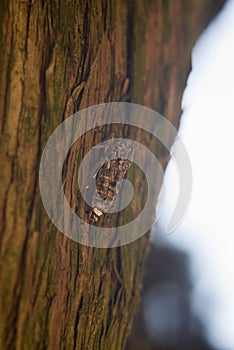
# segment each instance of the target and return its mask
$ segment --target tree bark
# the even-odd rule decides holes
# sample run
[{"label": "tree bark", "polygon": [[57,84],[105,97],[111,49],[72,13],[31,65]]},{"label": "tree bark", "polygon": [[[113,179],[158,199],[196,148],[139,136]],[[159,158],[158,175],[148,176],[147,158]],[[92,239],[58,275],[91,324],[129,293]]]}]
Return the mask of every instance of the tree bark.
[{"label": "tree bark", "polygon": [[[100,249],[83,246],[70,240],[56,230],[46,214],[41,201],[38,184],[38,170],[42,151],[50,135],[59,124],[77,110],[103,102],[114,101],[128,101],[151,107],[165,116],[178,128],[181,98],[190,66],[191,49],[201,31],[215,13],[221,8],[223,1],[206,0],[202,1],[166,0],[145,1],[67,0],[3,0],[0,6],[1,29],[0,78],[1,83],[0,100],[1,155],[0,198],[0,212],[1,218],[0,245],[0,349],[123,349],[130,330],[133,316],[139,302],[143,269],[149,243],[149,233],[129,245],[110,249]],[[92,132],[75,144],[69,155],[65,191],[73,206],[72,192],[74,186],[71,173],[77,165],[73,156],[82,149],[90,149],[95,141]],[[145,135],[164,167],[168,159],[159,146]],[[112,220],[121,221],[121,216]]]}]

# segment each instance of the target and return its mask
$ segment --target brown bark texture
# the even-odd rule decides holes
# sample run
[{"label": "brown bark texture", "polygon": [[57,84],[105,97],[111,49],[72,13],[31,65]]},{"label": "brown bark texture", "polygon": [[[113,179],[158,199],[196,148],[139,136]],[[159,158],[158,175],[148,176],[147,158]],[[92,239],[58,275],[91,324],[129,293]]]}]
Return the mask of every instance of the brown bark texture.
[{"label": "brown bark texture", "polygon": [[[191,49],[203,28],[222,5],[224,1],[204,0],[148,0],[144,1],[136,0],[1,0],[0,9],[1,30],[0,35],[0,130],[1,134],[0,187],[0,349],[124,349],[134,314],[139,303],[143,269],[149,243],[149,233],[130,244],[118,248],[106,249],[87,247],[70,240],[60,233],[50,221],[42,205],[38,183],[38,173],[41,154],[50,135],[59,124],[77,110],[103,102],[122,101],[138,103],[156,110],[165,116],[177,127],[179,122],[181,98],[190,66]],[[82,156],[102,139],[97,132],[91,132],[80,139],[71,149],[66,164],[64,191],[71,204],[81,212],[84,208],[81,198],[77,197],[73,176],[77,166],[77,155]],[[142,133],[138,139],[144,138],[165,168],[168,158],[159,143]],[[114,215],[108,220],[121,223],[122,217]],[[104,132],[107,137],[113,132],[112,127]],[[137,132],[129,130],[130,135]]]}]

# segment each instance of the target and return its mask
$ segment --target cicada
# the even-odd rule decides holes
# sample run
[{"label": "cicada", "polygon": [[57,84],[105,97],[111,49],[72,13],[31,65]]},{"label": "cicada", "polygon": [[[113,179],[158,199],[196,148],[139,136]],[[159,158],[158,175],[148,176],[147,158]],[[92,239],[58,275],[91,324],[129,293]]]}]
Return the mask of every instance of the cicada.
[{"label": "cicada", "polygon": [[130,166],[131,166],[134,154],[135,149],[132,145],[131,140],[126,140],[123,142],[118,144],[112,149],[111,154],[112,159],[105,162],[99,170],[96,175],[96,183],[97,191],[94,195],[92,201],[92,206],[90,209],[89,218],[91,222],[97,222],[104,213],[112,206],[118,195],[120,191],[121,186],[121,182],[125,177]]}]

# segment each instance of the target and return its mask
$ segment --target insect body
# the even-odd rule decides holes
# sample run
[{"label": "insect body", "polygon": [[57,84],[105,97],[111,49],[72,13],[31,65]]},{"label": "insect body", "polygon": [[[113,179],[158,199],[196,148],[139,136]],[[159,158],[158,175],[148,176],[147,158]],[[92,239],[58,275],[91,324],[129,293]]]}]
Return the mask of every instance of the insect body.
[{"label": "insect body", "polygon": [[125,142],[119,143],[113,149],[111,153],[113,158],[104,163],[97,173],[96,178],[96,183],[97,191],[94,195],[92,202],[92,206],[89,217],[91,222],[97,222],[104,212],[108,212],[108,210],[114,203],[119,193],[121,186],[121,182],[125,177],[130,166],[131,166],[134,153],[134,149],[130,140],[126,140]]}]

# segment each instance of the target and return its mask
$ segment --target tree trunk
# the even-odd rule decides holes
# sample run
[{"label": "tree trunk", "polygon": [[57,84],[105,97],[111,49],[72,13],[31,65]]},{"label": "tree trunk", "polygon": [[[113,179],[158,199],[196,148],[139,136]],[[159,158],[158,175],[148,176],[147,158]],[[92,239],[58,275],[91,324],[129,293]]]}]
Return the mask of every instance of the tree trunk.
[{"label": "tree trunk", "polygon": [[[67,0],[3,0],[0,5],[1,30],[0,77],[1,82],[0,101],[1,154],[0,199],[1,228],[0,235],[0,276],[1,280],[0,295],[0,349],[124,349],[134,313],[139,302],[143,268],[149,242],[149,233],[130,244],[118,248],[104,249],[83,246],[70,240],[56,230],[45,212],[40,197],[38,182],[38,173],[41,154],[50,135],[61,122],[77,110],[103,102],[114,101],[129,101],[150,107],[165,115],[177,128],[179,120],[181,98],[190,66],[191,49],[198,35],[214,14],[220,9],[223,1],[206,0],[202,1],[166,0],[145,1]],[[95,138],[89,134],[75,145],[69,154],[67,172],[68,176],[76,165],[72,154],[76,154],[82,146],[91,149]],[[155,151],[165,168],[167,160],[159,146]],[[65,190],[72,204],[72,184],[67,180]]]}]

